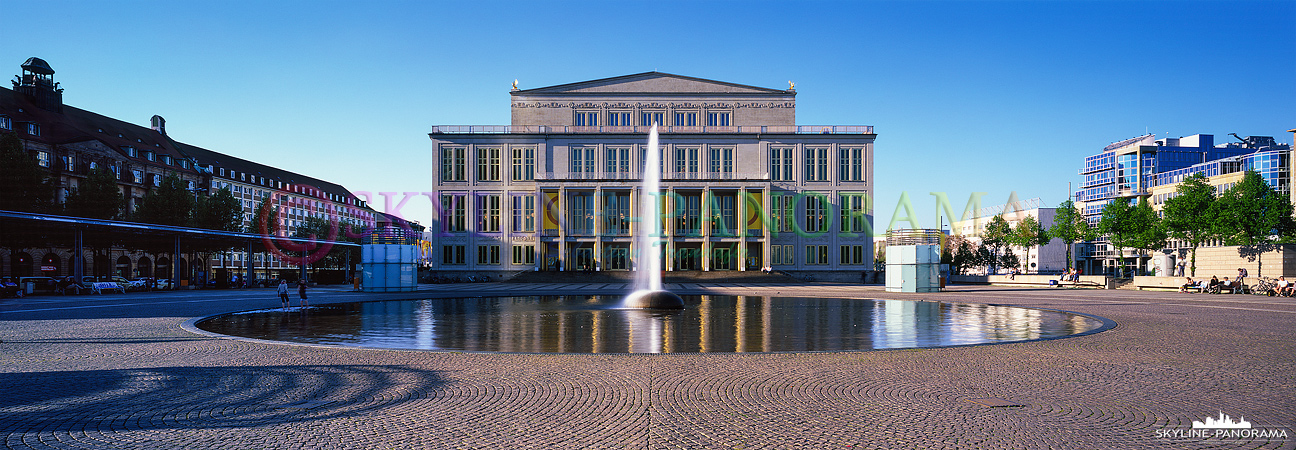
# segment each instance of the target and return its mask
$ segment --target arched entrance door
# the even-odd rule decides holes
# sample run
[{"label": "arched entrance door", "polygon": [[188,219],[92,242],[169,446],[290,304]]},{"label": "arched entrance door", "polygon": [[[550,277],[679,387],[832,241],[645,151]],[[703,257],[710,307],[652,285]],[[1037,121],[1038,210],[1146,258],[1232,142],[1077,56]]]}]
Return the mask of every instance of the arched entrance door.
[{"label": "arched entrance door", "polygon": [[137,267],[138,277],[153,277],[153,264],[151,259],[147,257],[140,257],[137,262]]},{"label": "arched entrance door", "polygon": [[171,273],[171,260],[166,257],[159,257],[157,260],[155,273],[157,278],[164,279],[172,278]]},{"label": "arched entrance door", "polygon": [[108,255],[95,255],[94,258],[93,268],[91,273],[96,277],[106,277],[111,275],[112,273],[111,261]]},{"label": "arched entrance door", "polygon": [[31,255],[25,252],[19,252],[12,257],[11,265],[12,269],[12,275],[15,277],[26,277],[33,276],[33,263]]},{"label": "arched entrance door", "polygon": [[131,270],[131,263],[130,259],[126,256],[122,256],[117,259],[115,271],[116,275],[125,278],[131,278],[132,273]]},{"label": "arched entrance door", "polygon": [[56,253],[47,253],[41,260],[40,268],[41,276],[53,277],[60,275],[59,271],[61,267],[61,259]]}]

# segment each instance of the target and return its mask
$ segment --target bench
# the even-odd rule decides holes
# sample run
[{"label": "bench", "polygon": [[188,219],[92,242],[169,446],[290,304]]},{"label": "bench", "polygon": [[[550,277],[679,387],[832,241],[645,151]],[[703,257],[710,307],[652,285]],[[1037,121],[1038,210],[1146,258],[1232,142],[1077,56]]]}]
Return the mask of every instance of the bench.
[{"label": "bench", "polygon": [[94,294],[101,294],[105,291],[118,291],[121,293],[125,294],[125,289],[115,282],[91,282],[88,286]]}]

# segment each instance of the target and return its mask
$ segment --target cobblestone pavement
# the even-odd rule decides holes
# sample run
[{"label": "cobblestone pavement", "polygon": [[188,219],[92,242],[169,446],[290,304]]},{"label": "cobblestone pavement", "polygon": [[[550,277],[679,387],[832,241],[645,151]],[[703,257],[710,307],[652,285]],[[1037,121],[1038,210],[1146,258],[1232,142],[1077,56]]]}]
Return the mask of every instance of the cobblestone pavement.
[{"label": "cobblestone pavement", "polygon": [[[1035,342],[934,349],[797,354],[537,355],[403,351],[273,344],[198,335],[181,328],[187,320],[216,313],[278,306],[271,289],[0,299],[0,440],[6,448],[463,448],[467,449],[594,448],[924,448],[1101,449],[1122,448],[1296,448],[1296,351],[1296,300],[1234,295],[1196,295],[1160,292],[964,287],[933,294],[886,293],[879,288],[839,284],[771,285],[715,283],[670,285],[676,292],[931,300],[1020,305],[1082,312],[1113,319],[1118,327],[1095,335]],[[625,292],[624,284],[483,284],[433,285],[417,294],[361,294],[323,288],[314,290],[312,302],[520,294]],[[1288,440],[1179,438],[1163,434],[1191,432],[1191,421],[1222,413],[1287,432]],[[967,400],[999,397],[1025,406],[990,408]]]}]

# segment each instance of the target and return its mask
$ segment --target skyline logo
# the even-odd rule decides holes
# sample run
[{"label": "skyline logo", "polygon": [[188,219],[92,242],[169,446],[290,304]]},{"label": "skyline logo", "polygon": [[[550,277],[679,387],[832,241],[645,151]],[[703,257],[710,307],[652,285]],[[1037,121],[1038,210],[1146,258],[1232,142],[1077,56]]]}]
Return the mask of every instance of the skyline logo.
[{"label": "skyline logo", "polygon": [[1236,420],[1221,410],[1216,418],[1208,416],[1199,421],[1195,420],[1191,422],[1191,428],[1171,428],[1159,429],[1155,431],[1155,439],[1188,440],[1210,440],[1223,441],[1242,440],[1255,441],[1259,440],[1266,441],[1284,441],[1289,440],[1288,427],[1277,426],[1271,427],[1253,428],[1253,424],[1240,415]]},{"label": "skyline logo", "polygon": [[1218,418],[1208,417],[1204,418],[1203,421],[1192,421],[1192,428],[1197,429],[1209,428],[1230,429],[1248,429],[1252,428],[1252,424],[1248,421],[1246,421],[1244,416],[1240,416],[1238,421],[1232,421],[1232,418],[1220,411]]}]

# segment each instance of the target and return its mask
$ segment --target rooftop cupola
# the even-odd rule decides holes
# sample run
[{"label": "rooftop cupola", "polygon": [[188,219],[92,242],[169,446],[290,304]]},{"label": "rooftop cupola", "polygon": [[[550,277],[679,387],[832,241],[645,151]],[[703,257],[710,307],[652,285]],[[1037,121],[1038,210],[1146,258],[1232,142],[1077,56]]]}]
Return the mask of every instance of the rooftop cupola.
[{"label": "rooftop cupola", "polygon": [[25,95],[40,108],[57,112],[62,112],[62,95],[63,89],[59,87],[59,83],[53,81],[53,76],[55,72],[46,61],[36,57],[30,57],[21,66],[23,75],[16,77],[13,81],[14,90]]}]

